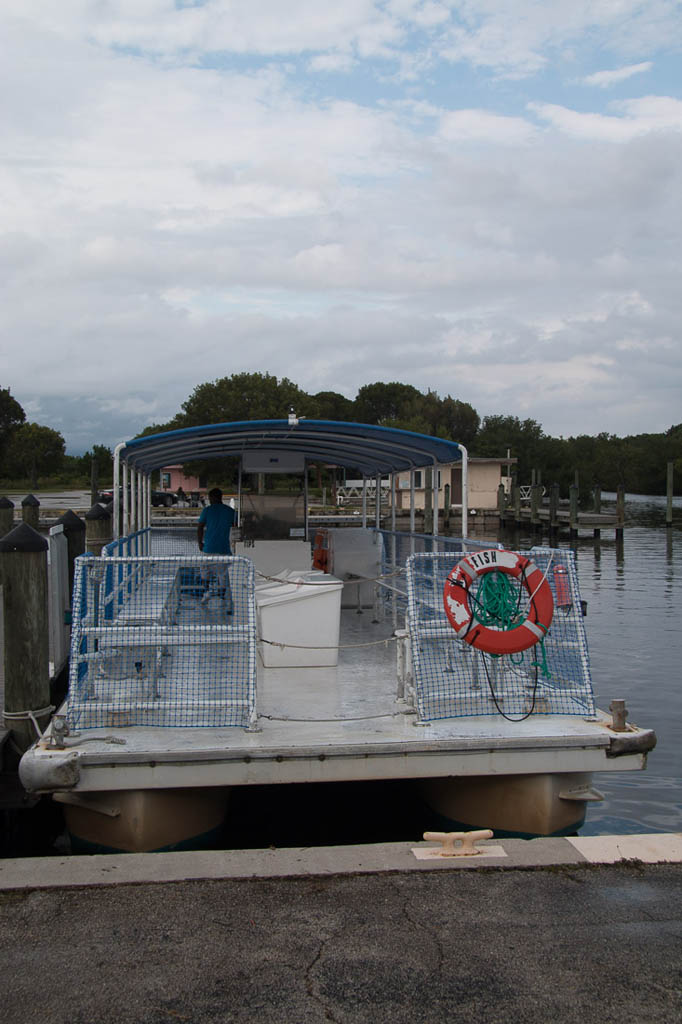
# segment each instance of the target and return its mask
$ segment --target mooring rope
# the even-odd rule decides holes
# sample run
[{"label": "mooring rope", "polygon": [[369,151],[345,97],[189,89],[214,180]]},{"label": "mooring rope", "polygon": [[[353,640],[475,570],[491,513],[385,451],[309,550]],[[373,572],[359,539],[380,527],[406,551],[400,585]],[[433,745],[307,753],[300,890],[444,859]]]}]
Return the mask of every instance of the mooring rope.
[{"label": "mooring rope", "polygon": [[38,739],[43,735],[36,719],[52,714],[56,709],[54,705],[50,705],[39,709],[16,712],[3,711],[3,716],[5,720],[14,721],[30,720],[34,726]]},{"label": "mooring rope", "polygon": [[[356,585],[359,583],[372,583],[395,578],[405,574],[405,568],[400,568],[394,572],[382,574],[378,576],[372,577],[359,576],[341,580],[336,578],[325,580],[298,579],[292,578],[284,579],[257,571],[256,575],[260,579],[275,583],[290,584],[301,584],[307,586],[336,586],[338,582],[342,582],[344,586],[349,585]],[[301,570],[302,574],[311,570]]]},{"label": "mooring rope", "polygon": [[391,636],[377,640],[360,643],[340,644],[327,646],[317,645],[311,646],[268,640],[262,637],[257,637],[258,641],[283,650],[291,648],[293,649],[314,651],[339,650],[365,648],[382,645],[388,647],[389,643],[396,642],[400,638],[392,634]]}]

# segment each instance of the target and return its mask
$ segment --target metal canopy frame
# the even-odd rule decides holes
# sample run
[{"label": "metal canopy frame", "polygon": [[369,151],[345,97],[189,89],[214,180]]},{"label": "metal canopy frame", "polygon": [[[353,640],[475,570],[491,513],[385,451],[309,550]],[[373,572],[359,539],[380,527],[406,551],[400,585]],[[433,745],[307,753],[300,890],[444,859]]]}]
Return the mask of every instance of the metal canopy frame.
[{"label": "metal canopy frame", "polygon": [[[352,422],[298,419],[292,412],[287,420],[262,420],[230,422],[185,428],[137,438],[117,445],[114,459],[114,507],[115,535],[119,535],[119,488],[122,488],[123,521],[128,522],[129,491],[133,517],[139,526],[150,525],[150,473],[167,465],[227,457],[240,457],[246,452],[262,449],[302,454],[306,463],[319,462],[359,470],[364,477],[378,477],[421,468],[462,461],[462,533],[467,534],[467,449],[459,443],[408,431]],[[433,524],[437,533],[437,489]]]}]

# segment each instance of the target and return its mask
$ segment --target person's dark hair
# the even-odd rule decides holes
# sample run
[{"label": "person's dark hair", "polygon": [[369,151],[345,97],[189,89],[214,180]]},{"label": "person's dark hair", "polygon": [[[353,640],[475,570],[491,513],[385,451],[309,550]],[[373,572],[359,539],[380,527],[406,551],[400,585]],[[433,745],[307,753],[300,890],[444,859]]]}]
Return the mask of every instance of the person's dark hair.
[{"label": "person's dark hair", "polygon": [[221,489],[216,487],[212,489],[208,492],[208,498],[211,503],[217,503],[222,501],[222,493]]}]

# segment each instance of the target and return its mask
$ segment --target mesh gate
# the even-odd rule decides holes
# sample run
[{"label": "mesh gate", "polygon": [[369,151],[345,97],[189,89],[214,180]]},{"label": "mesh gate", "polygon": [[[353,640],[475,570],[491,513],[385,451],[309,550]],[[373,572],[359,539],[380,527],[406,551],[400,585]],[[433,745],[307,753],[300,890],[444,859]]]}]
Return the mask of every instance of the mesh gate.
[{"label": "mesh gate", "polygon": [[[69,725],[79,729],[133,726],[193,727],[249,726],[256,718],[256,628],[253,563],[245,558],[194,555],[85,556],[77,560],[74,594],[68,711]],[[128,547],[137,542],[127,537]],[[147,537],[138,539],[149,547]]]},{"label": "mesh gate", "polygon": [[[456,717],[502,714],[518,718],[533,714],[594,715],[595,709],[586,639],[573,551],[548,548],[535,548],[526,554],[544,574],[552,590],[555,606],[551,626],[545,640],[516,655],[489,655],[458,639],[445,614],[443,592],[447,576],[466,551],[412,554],[407,563],[408,617],[414,698],[420,720],[431,720]],[[526,612],[528,595],[523,590],[519,611]],[[473,582],[471,589],[473,595],[479,583]]]}]

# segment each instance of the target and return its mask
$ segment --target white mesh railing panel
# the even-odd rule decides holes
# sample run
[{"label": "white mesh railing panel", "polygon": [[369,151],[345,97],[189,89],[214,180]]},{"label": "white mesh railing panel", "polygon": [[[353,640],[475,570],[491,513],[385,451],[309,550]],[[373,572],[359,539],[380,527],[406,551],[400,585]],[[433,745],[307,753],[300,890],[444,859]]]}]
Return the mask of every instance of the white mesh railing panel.
[{"label": "white mesh railing panel", "polygon": [[[406,564],[412,555],[428,555],[440,553],[451,559],[453,566],[463,555],[463,540],[459,537],[437,536],[400,531],[379,530],[382,543],[382,576],[384,581],[381,587],[380,601],[385,610],[389,606],[396,621],[405,616],[407,609],[407,583],[405,569]],[[492,542],[466,539],[466,551],[503,546]]]},{"label": "white mesh railing panel", "polygon": [[[573,551],[535,547],[528,555],[546,576],[555,600],[553,620],[545,640],[518,654],[495,656],[483,652],[458,639],[445,614],[443,592],[447,576],[466,552],[421,553],[410,556],[407,565],[408,623],[414,680],[414,699],[420,719],[431,720],[455,717],[503,714],[516,718],[531,714],[594,715],[595,709],[586,638]],[[563,592],[557,601],[556,567],[565,567],[569,589],[570,605]],[[521,611],[527,595],[521,593]]]},{"label": "white mesh railing panel", "polygon": [[[256,692],[256,628],[253,563],[247,558],[193,555],[83,557],[77,560],[74,594],[68,711],[69,725],[78,729],[127,726],[198,727],[249,726],[255,720]],[[149,536],[123,539],[129,545],[149,546]],[[126,545],[117,541],[109,548]]]}]

